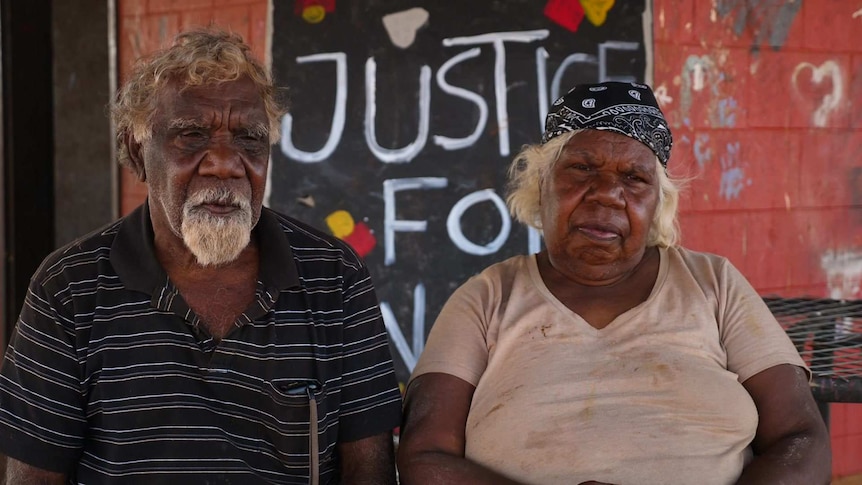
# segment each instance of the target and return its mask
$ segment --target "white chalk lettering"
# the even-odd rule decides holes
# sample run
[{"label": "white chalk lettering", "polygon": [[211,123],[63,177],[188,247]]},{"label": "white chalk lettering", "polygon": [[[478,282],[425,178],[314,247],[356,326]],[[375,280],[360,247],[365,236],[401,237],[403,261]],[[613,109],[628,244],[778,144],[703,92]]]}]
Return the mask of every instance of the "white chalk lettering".
[{"label": "white chalk lettering", "polygon": [[553,78],[551,88],[551,98],[555,100],[560,97],[560,86],[562,77],[569,66],[577,63],[594,64],[598,63],[595,56],[590,55],[583,53],[575,53],[566,57],[557,69]]},{"label": "white chalk lettering", "polygon": [[[485,255],[492,254],[499,250],[508,238],[511,228],[511,221],[504,202],[492,189],[484,189],[470,194],[464,197],[453,206],[447,219],[447,228],[450,239],[460,249],[468,254],[479,255]],[[487,200],[492,201],[500,214],[502,223],[500,231],[496,238],[486,245],[478,245],[468,240],[461,229],[461,218],[468,208],[475,204]]]},{"label": "white chalk lettering", "polygon": [[297,149],[292,143],[292,129],[293,117],[289,112],[284,115],[282,121],[282,133],[280,145],[283,154],[287,157],[302,163],[308,163],[319,162],[327,158],[334,152],[342,137],[345,125],[346,116],[347,86],[347,59],[345,53],[339,52],[335,53],[325,53],[300,57],[296,59],[297,64],[325,61],[334,61],[336,65],[336,96],[332,123],[328,140],[320,150],[313,152],[308,152]]},{"label": "white chalk lettering", "polygon": [[400,191],[424,189],[445,188],[449,182],[446,178],[436,177],[422,177],[418,178],[390,179],[383,181],[384,207],[384,244],[385,248],[384,265],[389,266],[394,264],[396,259],[395,255],[394,238],[395,232],[425,232],[427,228],[427,221],[407,220],[400,220],[396,219],[395,193]]},{"label": "white chalk lettering", "polygon": [[376,63],[373,57],[369,57],[366,63],[365,78],[366,95],[365,126],[364,133],[368,147],[378,160],[385,163],[401,163],[408,162],[420,153],[425,146],[429,133],[430,99],[430,88],[431,68],[424,64],[420,70],[419,123],[417,137],[413,142],[399,149],[389,149],[381,147],[377,141],[376,128]]},{"label": "white chalk lettering", "polygon": [[479,119],[473,132],[468,136],[463,138],[457,139],[436,135],[434,137],[434,142],[446,150],[454,150],[467,147],[472,146],[481,135],[487,123],[488,111],[488,107],[483,97],[475,93],[459,87],[452,86],[446,81],[445,76],[450,69],[464,60],[478,56],[481,51],[479,48],[474,48],[461,53],[451,58],[441,66],[436,75],[437,83],[444,92],[472,102],[479,108]]},{"label": "white chalk lettering", "polygon": [[475,36],[448,38],[443,40],[443,46],[450,46],[484,44],[489,43],[493,45],[496,53],[494,72],[497,121],[499,130],[499,148],[501,156],[508,156],[510,152],[510,147],[508,121],[507,88],[505,69],[506,63],[506,54],[504,42],[516,42],[527,43],[546,38],[549,34],[548,30],[491,33]]},{"label": "white chalk lettering", "polygon": [[528,254],[533,254],[537,253],[541,251],[541,233],[533,227],[528,226]]},{"label": "white chalk lettering", "polygon": [[414,290],[414,297],[412,349],[408,344],[392,311],[388,302],[381,302],[379,306],[383,319],[385,327],[408,371],[412,372],[420,355],[424,349],[425,341],[425,314],[426,300],[424,284],[418,283]]},{"label": "white chalk lettering", "polygon": [[545,128],[545,118],[547,114],[549,104],[547,88],[547,61],[549,54],[544,47],[539,47],[536,51],[535,57],[536,63],[537,85],[538,112],[539,118],[539,131],[543,132]]},{"label": "white chalk lettering", "polygon": [[598,44],[599,68],[599,82],[613,81],[632,82],[636,81],[636,78],[632,76],[611,76],[607,74],[607,51],[611,50],[634,51],[638,49],[639,43],[635,42],[613,41],[609,41]]}]

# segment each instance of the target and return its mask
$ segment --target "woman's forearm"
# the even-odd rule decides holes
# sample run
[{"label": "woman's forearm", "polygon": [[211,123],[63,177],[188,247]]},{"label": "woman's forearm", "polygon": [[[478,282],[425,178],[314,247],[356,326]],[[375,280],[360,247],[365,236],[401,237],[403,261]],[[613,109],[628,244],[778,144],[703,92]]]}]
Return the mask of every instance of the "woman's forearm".
[{"label": "woman's forearm", "polygon": [[736,485],[766,484],[777,483],[791,485],[829,485],[831,478],[831,456],[828,445],[824,445],[823,437],[816,431],[789,436],[773,444],[769,449],[758,455],[745,468]]},{"label": "woman's forearm", "polygon": [[466,458],[441,452],[425,452],[416,454],[404,462],[399,462],[400,480],[403,485],[439,484],[460,484],[493,485],[497,484],[508,485],[517,485],[521,483],[505,477],[482,466]]}]

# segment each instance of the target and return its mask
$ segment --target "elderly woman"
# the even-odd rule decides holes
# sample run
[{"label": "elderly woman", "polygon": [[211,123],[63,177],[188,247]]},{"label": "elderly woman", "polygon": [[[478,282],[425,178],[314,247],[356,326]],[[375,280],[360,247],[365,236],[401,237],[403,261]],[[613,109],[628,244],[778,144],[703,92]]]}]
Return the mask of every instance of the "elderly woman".
[{"label": "elderly woman", "polygon": [[509,483],[714,484],[828,484],[830,477],[829,437],[809,390],[807,369],[774,317],[744,277],[723,257],[687,250],[677,245],[676,213],[679,188],[666,172],[672,141],[670,131],[649,87],[629,82],[577,86],[552,106],[541,145],[525,147],[512,164],[509,204],[516,219],[542,230],[546,246],[539,254],[511,258],[486,269],[459,288],[441,311],[408,387],[398,461],[403,484]]}]

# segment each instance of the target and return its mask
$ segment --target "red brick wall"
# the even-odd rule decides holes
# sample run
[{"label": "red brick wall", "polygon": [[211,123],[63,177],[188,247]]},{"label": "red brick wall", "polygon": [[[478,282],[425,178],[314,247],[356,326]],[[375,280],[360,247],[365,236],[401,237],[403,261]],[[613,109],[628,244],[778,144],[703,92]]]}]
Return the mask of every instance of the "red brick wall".
[{"label": "red brick wall", "polygon": [[[859,284],[842,287],[841,281],[854,281],[853,264],[838,264],[837,254],[862,268],[862,113],[851,106],[862,106],[862,44],[857,41],[862,22],[862,5],[856,0],[834,0],[818,2],[654,0],[654,83],[673,127],[676,141],[672,163],[675,172],[696,176],[681,207],[684,245],[728,256],[762,293],[789,296],[811,295],[862,298]],[[243,35],[261,59],[265,57],[267,0],[118,0],[121,79],[134,59],[165,44],[182,28],[215,22]],[[862,472],[862,405],[833,405],[831,422],[835,477]],[[124,170],[121,207],[124,215],[143,201],[147,190]],[[832,265],[840,270],[830,279],[825,268]]]},{"label": "red brick wall", "polygon": [[[673,127],[676,141],[671,162],[680,173],[697,175],[681,208],[684,245],[729,256],[762,294],[852,298],[861,298],[859,280],[862,255],[862,118],[862,46],[858,34],[862,25],[862,3],[852,0],[832,0],[828,2],[654,0],[654,83]],[[862,405],[832,405],[831,420],[835,476],[862,473]]]}]

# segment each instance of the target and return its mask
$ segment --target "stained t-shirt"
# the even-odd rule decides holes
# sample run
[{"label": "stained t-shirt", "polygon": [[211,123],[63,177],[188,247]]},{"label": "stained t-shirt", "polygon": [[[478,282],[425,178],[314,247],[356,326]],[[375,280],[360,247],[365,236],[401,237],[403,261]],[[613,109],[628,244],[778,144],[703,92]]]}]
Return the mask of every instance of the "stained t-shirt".
[{"label": "stained t-shirt", "polygon": [[759,372],[780,364],[804,365],[795,348],[755,290],[725,258],[680,248],[660,249],[661,262],[655,285],[647,300],[617,317],[603,329],[595,329],[551,294],[539,274],[535,256],[518,256],[492,266],[459,287],[441,311],[412,377],[435,371],[456,376],[476,386],[466,426],[466,457],[514,479],[537,484],[574,483],[591,480],[622,485],[733,484],[752,455],[749,447],[759,422],[755,404],[741,383]]}]

